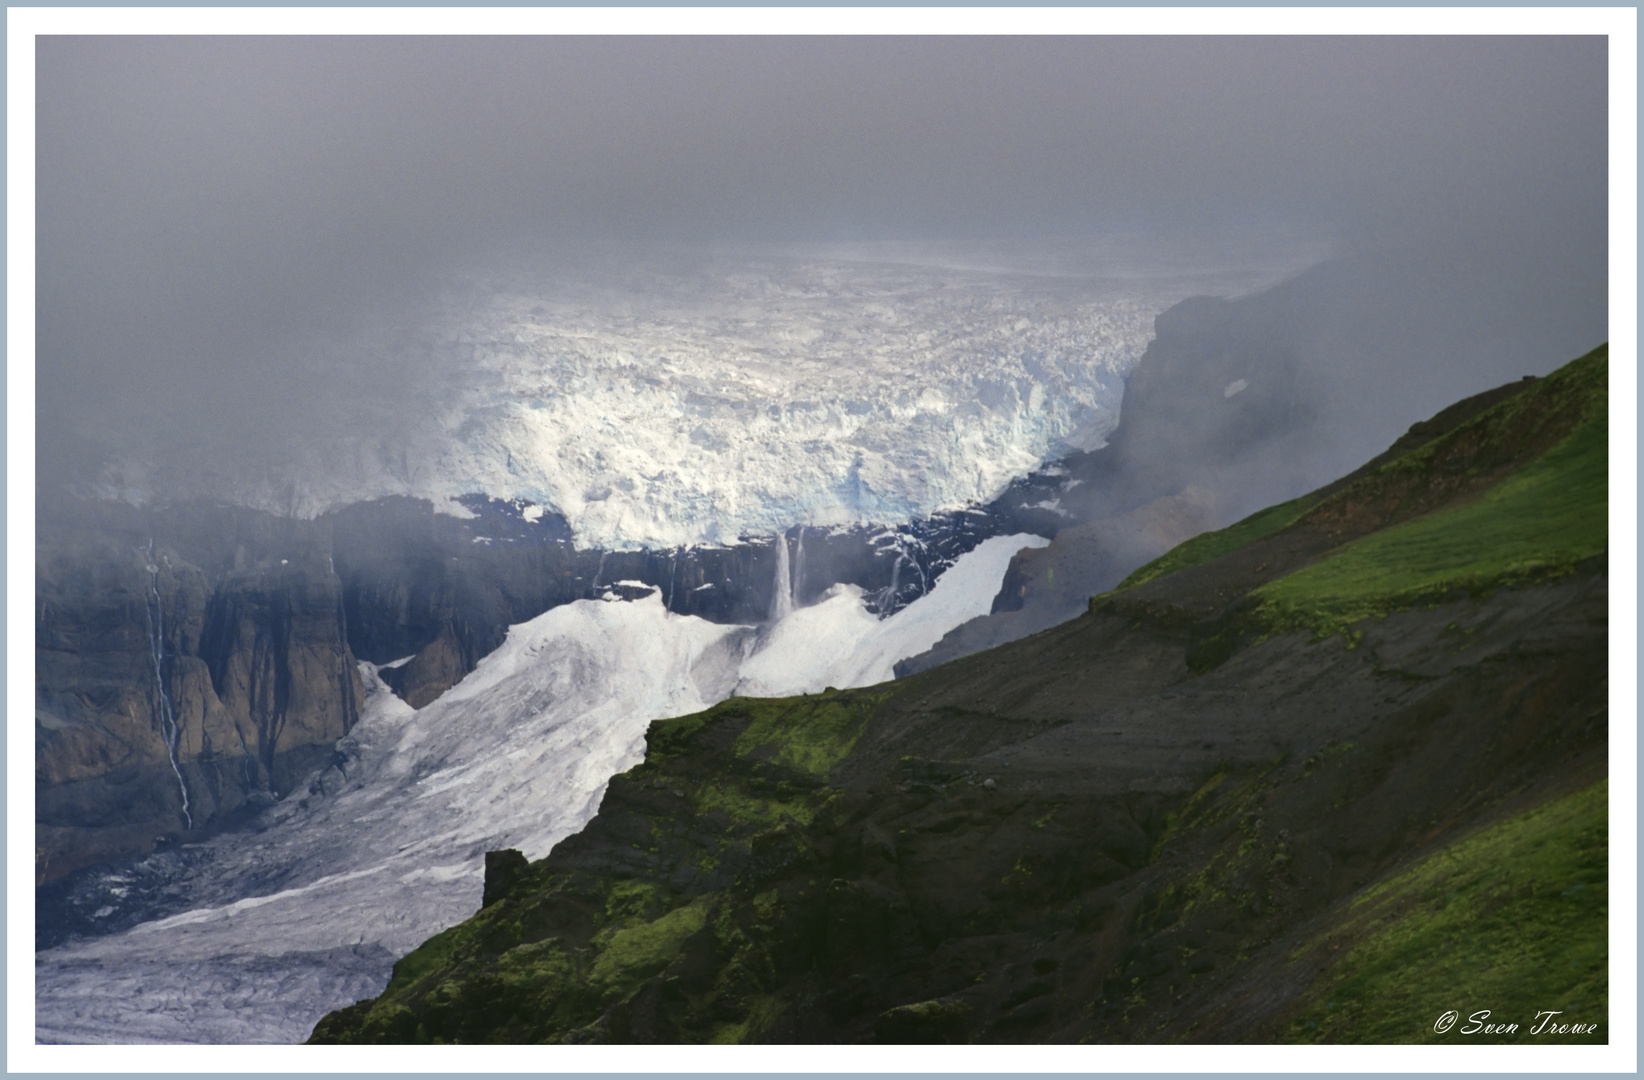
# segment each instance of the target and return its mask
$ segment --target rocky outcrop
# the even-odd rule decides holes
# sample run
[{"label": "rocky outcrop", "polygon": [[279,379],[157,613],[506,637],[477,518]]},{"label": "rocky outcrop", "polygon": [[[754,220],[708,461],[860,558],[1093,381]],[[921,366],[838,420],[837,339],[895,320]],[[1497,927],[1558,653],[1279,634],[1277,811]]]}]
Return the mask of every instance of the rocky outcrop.
[{"label": "rocky outcrop", "polygon": [[414,708],[420,708],[436,699],[446,690],[460,681],[477,662],[465,653],[461,639],[450,624],[445,624],[435,640],[403,662],[380,670],[379,674],[394,692]]}]

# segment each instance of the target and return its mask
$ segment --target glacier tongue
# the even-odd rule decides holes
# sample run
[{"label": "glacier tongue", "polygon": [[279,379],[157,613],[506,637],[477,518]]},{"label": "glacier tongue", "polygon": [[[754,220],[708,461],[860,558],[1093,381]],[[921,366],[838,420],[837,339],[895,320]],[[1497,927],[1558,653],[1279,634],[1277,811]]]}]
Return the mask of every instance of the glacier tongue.
[{"label": "glacier tongue", "polygon": [[339,762],[265,814],[259,831],[218,836],[189,887],[191,906],[106,937],[74,941],[36,956],[36,1039],[43,1042],[296,1042],[306,1038],[320,1015],[382,991],[394,959],[478,909],[485,850],[514,847],[537,859],[594,816],[609,778],[641,761],[648,721],[700,710],[734,692],[783,694],[885,681],[896,661],[924,650],[957,624],[987,611],[1012,553],[1047,541],[1023,535],[992,538],[958,560],[927,595],[885,620],[875,619],[848,587],[765,628],[725,626],[667,612],[657,591],[634,601],[583,599],[511,628],[506,641],[445,695],[417,712],[394,696],[367,663],[368,700],[359,723],[339,745]]}]

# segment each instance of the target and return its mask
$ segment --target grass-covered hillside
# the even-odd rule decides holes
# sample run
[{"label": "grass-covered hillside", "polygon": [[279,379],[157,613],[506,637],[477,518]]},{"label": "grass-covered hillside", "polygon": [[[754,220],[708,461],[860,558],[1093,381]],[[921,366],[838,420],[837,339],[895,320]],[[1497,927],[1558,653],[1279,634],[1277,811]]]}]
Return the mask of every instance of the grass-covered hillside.
[{"label": "grass-covered hillside", "polygon": [[[401,960],[385,993],[323,1019],[313,1041],[1447,1042],[1464,1038],[1433,1026],[1460,1002],[1516,1029],[1465,1038],[1541,1043],[1607,1040],[1607,358],[1602,348],[1552,374],[1469,399],[1418,425],[1386,454],[1327,488],[1181,546],[1092,602],[1089,614],[1036,636],[875,688],[777,700],[732,699],[698,715],[652,724],[646,762],[613,780],[598,818],[540,862],[494,856],[482,911]],[[1563,1030],[1530,1034],[1540,1010],[1557,1010]]]},{"label": "grass-covered hillside", "polygon": [[[1271,570],[1290,570],[1251,590],[1242,608],[1244,629],[1268,632],[1307,628],[1321,635],[1344,631],[1353,624],[1439,598],[1556,578],[1605,553],[1607,546],[1607,349],[1602,347],[1443,434],[1315,494],[1265,510],[1229,528],[1200,536],[1134,572],[1117,593],[1238,551],[1270,554]],[[1301,557],[1285,549],[1292,539],[1301,541]]]}]

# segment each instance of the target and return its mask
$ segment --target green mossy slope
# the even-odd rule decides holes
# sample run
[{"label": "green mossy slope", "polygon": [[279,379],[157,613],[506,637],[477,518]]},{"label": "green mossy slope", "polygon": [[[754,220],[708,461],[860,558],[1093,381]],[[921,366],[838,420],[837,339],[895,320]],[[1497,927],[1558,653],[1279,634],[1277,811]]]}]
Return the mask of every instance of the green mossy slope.
[{"label": "green mossy slope", "polygon": [[1321,636],[1340,631],[1356,622],[1459,592],[1472,594],[1564,576],[1607,551],[1607,416],[1600,412],[1547,453],[1471,502],[1449,507],[1378,532],[1345,546],[1337,554],[1255,590],[1255,616],[1271,633],[1306,628]]},{"label": "green mossy slope", "polygon": [[1091,600],[1091,611],[1110,610],[1191,629],[1190,667],[1210,671],[1242,649],[1276,634],[1304,631],[1319,639],[1343,633],[1353,643],[1363,621],[1435,602],[1555,579],[1603,558],[1607,550],[1608,474],[1607,347],[1600,347],[1546,377],[1478,396],[1482,404],[1446,430],[1433,421],[1417,426],[1386,455],[1325,489],[1259,513],[1232,527],[1196,538],[1137,571],[1120,588]]},{"label": "green mossy slope", "polygon": [[[1385,597],[1389,604],[1452,587],[1476,589],[1558,573],[1604,549],[1607,501],[1607,346],[1601,346],[1543,379],[1526,381],[1522,389],[1430,439],[1417,436],[1436,424],[1419,424],[1389,454],[1318,492],[1263,510],[1232,526],[1196,537],[1135,571],[1110,596],[1238,552],[1262,540],[1282,541],[1286,533],[1327,536],[1337,546],[1365,536],[1376,539],[1343,556],[1331,570],[1299,575],[1293,586],[1264,595],[1273,614],[1287,606],[1298,612],[1340,596],[1344,607],[1329,619],[1334,625],[1356,604],[1364,617],[1387,610],[1375,600]],[[1399,533],[1395,527],[1443,510],[1457,515]],[[1465,511],[1463,505],[1483,495],[1485,505]],[[1275,577],[1287,572],[1282,558],[1274,560]],[[1502,396],[1498,390],[1479,398],[1492,401]],[[1501,492],[1486,493],[1511,478]]]},{"label": "green mossy slope", "polygon": [[1319,502],[1318,496],[1311,494],[1261,510],[1225,529],[1208,532],[1187,541],[1130,574],[1112,592],[1118,592],[1191,567],[1197,566],[1240,549],[1255,541],[1291,526]]},{"label": "green mossy slope", "polygon": [[[826,783],[830,768],[848,753],[882,694],[827,694],[784,699],[732,698],[705,712],[652,724],[646,762],[613,779],[606,804],[619,800],[631,811],[616,822],[622,850],[554,871],[535,863],[508,896],[426,942],[398,963],[385,993],[322,1021],[314,1040],[331,1041],[346,1029],[350,1039],[396,1042],[571,1042],[647,1039],[647,1032],[600,1022],[614,1008],[655,993],[658,973],[674,970],[667,1007],[702,1042],[741,1042],[758,1036],[770,1022],[768,999],[757,990],[770,963],[767,943],[786,906],[779,891],[735,888],[805,856],[804,831],[840,794]],[[689,766],[709,748],[723,765],[706,774]],[[670,870],[663,881],[635,869],[655,869],[664,860]],[[711,972],[691,958],[702,953],[718,959]],[[561,846],[575,850],[578,837]]]},{"label": "green mossy slope", "polygon": [[[1456,1042],[1473,1015],[1488,1010],[1479,1024],[1517,1024],[1515,1031],[1471,1031],[1472,1042],[1606,1042],[1608,1038],[1608,783],[1601,781],[1570,796],[1551,801],[1447,847],[1354,898],[1340,918],[1300,952],[1335,956],[1313,985],[1282,1036],[1290,1042]],[[1543,1022],[1597,1027],[1588,1033],[1549,1032]],[[1436,1031],[1437,1020],[1452,1009],[1460,1014],[1454,1027]]]}]

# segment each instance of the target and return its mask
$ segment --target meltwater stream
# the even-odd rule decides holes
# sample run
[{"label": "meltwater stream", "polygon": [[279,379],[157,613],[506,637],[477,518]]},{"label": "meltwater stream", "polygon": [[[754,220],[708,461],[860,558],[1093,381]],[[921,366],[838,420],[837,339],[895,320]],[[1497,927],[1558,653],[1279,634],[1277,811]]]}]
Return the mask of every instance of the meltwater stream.
[{"label": "meltwater stream", "polygon": [[926,595],[885,620],[874,617],[855,586],[835,586],[809,607],[795,608],[789,588],[784,618],[761,627],[726,626],[668,612],[657,589],[636,600],[591,599],[560,606],[511,629],[506,641],[445,695],[416,712],[392,694],[369,664],[361,665],[369,693],[361,717],[328,768],[263,815],[252,831],[219,836],[174,861],[182,880],[167,895],[188,897],[122,933],[71,942],[36,954],[37,1042],[299,1042],[323,1014],[383,990],[395,959],[479,908],[485,850],[514,847],[537,859],[595,815],[609,777],[640,762],[649,720],[697,711],[732,694],[793,694],[888,681],[894,661],[926,650],[949,629],[988,610],[1013,553],[1046,540],[1019,535],[989,539],[956,561]]},{"label": "meltwater stream", "polygon": [[167,749],[170,766],[176,778],[181,795],[181,813],[186,828],[192,829],[193,825],[188,788],[182,774],[178,756],[178,745],[181,732],[170,697],[167,680],[164,670],[164,651],[165,631],[163,607],[158,581],[159,568],[151,539],[145,555],[146,569],[150,576],[149,590],[145,598],[145,609],[151,658],[154,672],[162,739]]}]

